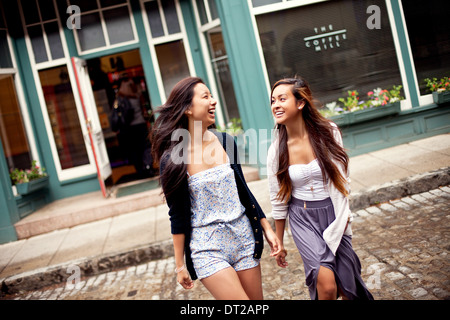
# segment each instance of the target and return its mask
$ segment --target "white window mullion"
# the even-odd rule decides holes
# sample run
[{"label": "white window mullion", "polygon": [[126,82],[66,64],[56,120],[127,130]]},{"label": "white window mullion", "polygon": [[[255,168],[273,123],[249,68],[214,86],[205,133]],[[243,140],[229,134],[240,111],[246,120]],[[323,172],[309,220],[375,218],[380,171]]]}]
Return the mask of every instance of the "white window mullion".
[{"label": "white window mullion", "polygon": [[[103,10],[98,10],[100,18],[100,22],[102,29],[103,34],[105,39],[105,42],[107,49],[110,45],[109,36],[107,31],[106,24],[104,20],[103,14]],[[101,8],[100,1],[101,0],[96,0],[97,2],[98,8]]]},{"label": "white window mullion", "polygon": [[45,46],[46,52],[48,59],[48,61],[52,61],[53,60],[52,57],[50,47],[47,36],[45,30],[44,25],[42,22],[41,27],[42,33]]},{"label": "white window mullion", "polygon": [[209,1],[205,0],[202,0],[204,4],[205,9],[207,17],[207,23],[209,23],[213,20],[212,19],[209,6]]},{"label": "white window mullion", "polygon": [[170,35],[169,34],[165,17],[165,15],[161,1],[162,0],[157,0],[159,12],[160,13],[161,21],[165,37],[166,36]]}]

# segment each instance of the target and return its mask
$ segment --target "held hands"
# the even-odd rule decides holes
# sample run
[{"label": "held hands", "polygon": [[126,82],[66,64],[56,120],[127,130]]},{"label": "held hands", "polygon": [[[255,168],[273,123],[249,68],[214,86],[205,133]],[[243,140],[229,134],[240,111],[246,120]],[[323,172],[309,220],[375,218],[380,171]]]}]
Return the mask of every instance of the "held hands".
[{"label": "held hands", "polygon": [[280,251],[279,253],[275,258],[279,267],[286,268],[288,265],[288,263],[285,258],[287,256],[287,252],[285,248],[283,247]]},{"label": "held hands", "polygon": [[282,246],[278,238],[274,232],[272,232],[274,231],[270,229],[264,232],[264,234],[266,239],[269,244],[271,249],[271,253],[270,256],[276,256],[280,253]]}]

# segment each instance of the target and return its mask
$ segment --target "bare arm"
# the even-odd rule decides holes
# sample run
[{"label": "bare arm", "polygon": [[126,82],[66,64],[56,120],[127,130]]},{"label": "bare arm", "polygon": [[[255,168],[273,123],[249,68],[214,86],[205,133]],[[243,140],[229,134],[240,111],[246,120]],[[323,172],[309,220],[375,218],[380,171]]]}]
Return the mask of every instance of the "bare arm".
[{"label": "bare arm", "polygon": [[275,222],[276,234],[281,243],[281,248],[280,252],[276,257],[277,264],[281,267],[285,268],[288,264],[285,258],[287,256],[287,252],[284,248],[283,242],[285,226],[286,219],[278,219],[280,220],[275,220]]},{"label": "bare arm", "polygon": [[177,280],[185,289],[189,289],[193,288],[194,283],[191,279],[187,270],[184,265],[184,250],[185,234],[173,234],[173,241],[175,261],[176,266]]},{"label": "bare arm", "polygon": [[279,238],[277,237],[270,224],[267,220],[266,218],[262,218],[260,221],[262,228],[263,228],[265,237],[271,248],[271,256],[275,256],[280,253],[281,248],[281,244]]}]

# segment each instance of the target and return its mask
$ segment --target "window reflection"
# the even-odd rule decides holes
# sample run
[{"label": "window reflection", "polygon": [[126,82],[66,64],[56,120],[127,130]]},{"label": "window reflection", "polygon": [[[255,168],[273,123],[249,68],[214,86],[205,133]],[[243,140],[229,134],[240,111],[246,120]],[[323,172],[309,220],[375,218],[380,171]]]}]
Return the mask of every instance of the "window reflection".
[{"label": "window reflection", "polygon": [[155,48],[158,60],[161,74],[165,90],[166,97],[168,97],[172,88],[174,87],[177,82],[186,77],[190,75],[188,64],[184,48],[183,40],[176,41],[167,43],[156,46]]},{"label": "window reflection", "polygon": [[68,71],[66,66],[62,66],[39,71],[39,75],[41,82],[54,139],[62,169],[68,169],[87,164],[89,161],[75,102],[71,85],[69,80]]},{"label": "window reflection", "polygon": [[[344,0],[334,0],[256,16],[256,18],[270,82],[272,84],[282,77],[300,75],[307,79],[316,97],[323,103],[335,101],[349,90],[355,89],[362,93],[372,90],[377,87],[387,88],[402,84],[385,2],[381,0],[367,1],[356,0],[352,1]],[[368,29],[366,25],[367,15],[366,10],[368,6],[375,4],[381,8],[381,29]]]},{"label": "window reflection", "polygon": [[232,82],[228,59],[222,34],[221,30],[208,31],[208,38],[212,59],[212,64],[214,69],[217,82],[219,86],[219,94],[226,113],[227,122],[234,118],[240,118],[238,107]]},{"label": "window reflection", "polygon": [[450,25],[448,22],[448,14],[450,11],[450,2],[446,1],[432,0],[427,1],[410,0],[402,2],[407,26],[410,43],[421,94],[429,94],[424,81],[425,78],[441,78],[445,76],[450,76]]},{"label": "window reflection", "polygon": [[13,77],[12,75],[0,75],[0,101],[2,102],[0,105],[0,135],[3,148],[9,170],[16,168],[23,169],[29,169],[32,161],[29,145],[23,122],[21,111],[18,102]]}]

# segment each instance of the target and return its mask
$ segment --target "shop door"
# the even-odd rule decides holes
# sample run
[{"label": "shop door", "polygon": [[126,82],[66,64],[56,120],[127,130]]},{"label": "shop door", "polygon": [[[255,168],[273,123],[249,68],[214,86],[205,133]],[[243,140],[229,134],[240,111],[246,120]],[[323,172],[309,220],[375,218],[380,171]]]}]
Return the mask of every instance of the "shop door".
[{"label": "shop door", "polygon": [[77,88],[85,120],[85,124],[88,135],[88,140],[94,156],[100,186],[104,197],[107,197],[105,181],[112,173],[106,148],[101,125],[100,122],[88,72],[86,61],[75,57],[71,57],[72,65],[76,80]]}]

